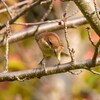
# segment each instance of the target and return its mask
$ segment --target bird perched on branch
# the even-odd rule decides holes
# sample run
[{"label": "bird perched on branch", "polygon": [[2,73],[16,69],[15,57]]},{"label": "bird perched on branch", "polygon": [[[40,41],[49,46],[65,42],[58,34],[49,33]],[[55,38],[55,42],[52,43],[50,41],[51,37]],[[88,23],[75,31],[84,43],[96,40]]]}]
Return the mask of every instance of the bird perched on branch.
[{"label": "bird perched on branch", "polygon": [[64,47],[63,46],[62,42],[57,34],[53,32],[44,32],[36,36],[36,40],[39,46],[39,47],[41,50],[43,54],[43,58],[40,63],[41,65],[42,63],[42,62],[45,58],[49,57],[54,56],[58,59],[60,65],[61,57],[61,55],[67,56],[69,55],[63,52],[62,51]]}]

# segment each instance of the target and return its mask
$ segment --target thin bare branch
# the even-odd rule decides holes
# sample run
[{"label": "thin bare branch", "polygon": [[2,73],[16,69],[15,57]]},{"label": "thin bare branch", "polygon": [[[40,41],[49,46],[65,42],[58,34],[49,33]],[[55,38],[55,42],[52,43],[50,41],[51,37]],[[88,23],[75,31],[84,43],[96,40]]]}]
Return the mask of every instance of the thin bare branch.
[{"label": "thin bare branch", "polygon": [[6,4],[4,0],[1,0],[2,2],[5,6],[12,20],[13,16],[10,10],[9,9],[8,5]]},{"label": "thin bare branch", "polygon": [[95,47],[95,45],[90,35],[90,30],[89,32],[90,28],[89,27],[85,28],[87,29],[89,40],[94,47]]},{"label": "thin bare branch", "polygon": [[100,44],[100,38],[95,46],[95,50],[92,60],[92,66],[95,66],[96,60],[97,59],[98,51]]},{"label": "thin bare branch", "polygon": [[94,5],[96,14],[99,20],[100,20],[100,15],[99,17],[98,11],[96,6],[96,2],[97,1],[93,0]]},{"label": "thin bare branch", "polygon": [[8,72],[8,59],[9,47],[9,43],[8,39],[11,32],[9,22],[7,22],[6,29],[6,34],[4,34],[5,36],[6,45],[5,46],[6,49],[4,50],[6,50],[5,55],[6,64],[5,65],[5,71],[3,72]]},{"label": "thin bare branch", "polygon": [[6,34],[5,38],[6,42],[6,46],[5,59],[6,61],[5,68],[4,72],[8,72],[8,57],[9,45],[8,40],[8,36]]},{"label": "thin bare branch", "polygon": [[[21,2],[20,2],[9,7],[8,6],[8,10],[12,10],[13,9],[24,5],[28,3],[30,1],[26,0]],[[6,12],[7,10],[5,7],[4,9],[0,9],[0,13]]]},{"label": "thin bare branch", "polygon": [[41,4],[45,4],[51,2],[53,0],[42,0],[40,4],[43,5]]},{"label": "thin bare branch", "polygon": [[94,74],[99,75],[100,75],[100,72],[95,71],[91,69],[88,70]]},{"label": "thin bare branch", "polygon": [[29,26],[36,25],[33,23],[28,23],[18,22],[14,22],[14,24],[18,25]]},{"label": "thin bare branch", "polygon": [[[97,15],[96,13],[95,15],[95,7],[93,2],[90,1],[92,0],[60,0],[64,2],[64,1],[68,2],[66,1],[73,1],[77,6],[83,14],[88,21],[91,26],[100,38],[100,20],[98,16]],[[97,10],[97,12],[98,12],[98,11]]]},{"label": "thin bare branch", "polygon": [[65,39],[67,44],[67,48],[69,52],[71,58],[71,62],[74,62],[74,58],[73,53],[75,52],[72,52],[72,48],[71,50],[70,45],[68,39],[68,33],[66,21],[67,19],[67,15],[66,17],[67,13],[66,11],[68,10],[66,9],[64,14],[63,17],[64,23],[64,27]]},{"label": "thin bare branch", "polygon": [[54,0],[52,0],[52,1],[47,12],[46,12],[41,20],[42,21],[43,21],[47,18],[50,13],[52,9],[54,4]]},{"label": "thin bare branch", "polygon": [[[25,5],[25,6],[22,11],[21,11],[15,16],[10,20],[9,19],[9,24],[13,24],[21,15],[25,14],[25,12],[26,12],[31,8],[36,6],[42,1],[40,0],[36,0],[36,1],[30,4]],[[0,26],[0,30],[1,29],[7,25],[5,24],[4,24]]]}]

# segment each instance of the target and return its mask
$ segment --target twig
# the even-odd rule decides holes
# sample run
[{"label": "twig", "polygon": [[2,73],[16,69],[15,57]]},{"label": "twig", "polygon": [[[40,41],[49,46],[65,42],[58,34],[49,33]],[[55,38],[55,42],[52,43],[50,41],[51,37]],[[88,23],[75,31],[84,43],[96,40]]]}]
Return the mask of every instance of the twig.
[{"label": "twig", "polygon": [[100,38],[95,46],[94,41],[93,43],[92,39],[90,35],[90,31],[89,33],[90,28],[89,27],[85,28],[87,29],[89,40],[91,43],[95,48],[94,55],[93,54],[91,66],[95,66],[96,60],[98,53],[100,42]]},{"label": "twig", "polygon": [[[29,4],[25,6],[23,10],[21,11],[15,16],[10,20],[9,19],[9,24],[13,24],[21,15],[25,14],[25,12],[29,10],[31,7],[38,5],[41,1],[42,0],[36,0],[36,1],[29,5]],[[1,29],[7,25],[5,24],[4,24],[0,26],[0,30]]]},{"label": "twig", "polygon": [[12,14],[9,9],[8,5],[6,4],[4,0],[1,0],[2,2],[5,6],[12,20],[13,17]]},{"label": "twig", "polygon": [[100,72],[95,71],[91,69],[88,70],[94,74],[99,75],[100,75]]},{"label": "twig", "polygon": [[8,42],[9,36],[11,32],[9,24],[9,22],[7,22],[6,27],[6,35],[5,33],[6,46],[5,58],[6,62],[5,67],[5,71],[3,72],[8,72],[8,62],[9,64],[8,59],[9,46],[9,40]]},{"label": "twig", "polygon": [[67,12],[70,5],[69,3],[71,2],[69,0],[66,4],[66,9],[65,7],[66,11]]},{"label": "twig", "polygon": [[[49,7],[48,11],[46,12],[41,20],[42,23],[50,13],[53,7],[54,1],[52,0],[53,1],[52,2]],[[41,25],[40,23],[37,27],[37,28],[35,32],[36,33],[39,28],[40,24]],[[51,0],[49,1],[50,3]],[[32,13],[33,15],[33,10]],[[45,1],[45,3],[46,3],[46,2]]]},{"label": "twig", "polygon": [[52,9],[54,4],[54,0],[52,0],[52,1],[47,12],[46,12],[41,20],[42,21],[43,21],[47,18],[50,13]]},{"label": "twig", "polygon": [[5,71],[8,72],[8,54],[9,48],[8,50],[9,45],[8,40],[8,36],[7,35],[5,36],[6,42],[6,51],[5,56],[6,54],[5,58],[6,60]]},{"label": "twig", "polygon": [[[69,18],[73,16],[79,12],[79,10],[77,10],[75,12],[70,15],[68,15],[68,16],[66,15],[66,18],[68,19]],[[69,7],[70,0],[69,1],[67,1],[67,4],[65,9],[65,12],[68,12],[68,7]],[[62,0],[63,1],[63,0]],[[66,14],[67,14],[67,13]]]},{"label": "twig", "polygon": [[90,65],[95,66],[96,60],[97,59],[98,51],[100,44],[100,38],[95,46],[95,50],[94,54],[92,58],[92,64]]},{"label": "twig", "polygon": [[[42,20],[43,22],[50,13],[52,9],[54,2],[53,0],[49,7],[48,11],[44,14],[43,18],[42,18],[40,23],[43,23]],[[28,23],[18,22],[14,22],[14,24],[21,25],[29,26],[36,25],[35,23]],[[48,1],[50,2],[52,0]],[[45,3],[47,3],[46,1]],[[33,15],[33,12],[32,13]]]},{"label": "twig", "polygon": [[98,11],[96,6],[96,2],[97,1],[93,0],[95,11],[98,18],[100,21],[100,15],[99,17]]},{"label": "twig", "polygon": [[[51,1],[52,1],[47,12],[46,12],[41,20],[42,23],[46,18],[47,18],[50,13],[52,9],[54,4],[54,0],[50,0],[49,2]],[[34,23],[26,23],[18,22],[14,22],[14,24],[20,25],[31,26],[29,25],[34,25]],[[39,4],[49,3],[48,2],[49,1],[43,1]],[[33,15],[33,12],[32,13]]]},{"label": "twig", "polygon": [[18,22],[14,22],[14,24],[18,25],[22,25],[29,26],[36,25],[33,23],[28,23]]},{"label": "twig", "polygon": [[66,14],[67,14],[65,9],[65,12],[63,16],[64,20],[64,26],[65,38],[67,45],[68,50],[71,58],[71,62],[74,62],[74,57],[73,59],[74,55],[73,57],[74,52],[72,52],[72,50],[75,51],[73,49],[71,50],[70,45],[68,39],[68,35],[67,37],[68,33],[66,21],[67,17],[66,19]]},{"label": "twig", "polygon": [[[7,8],[10,10],[11,10],[18,7],[22,6],[28,3],[30,1],[24,1],[20,2],[9,7]],[[6,12],[8,10],[5,8],[3,9],[2,10],[1,8],[0,13]]]},{"label": "twig", "polygon": [[89,40],[94,47],[95,47],[95,45],[90,35],[90,31],[89,33],[90,28],[88,26],[86,29],[88,33]]},{"label": "twig", "polygon": [[40,4],[43,5],[41,4],[45,4],[51,2],[53,0],[42,0]]},{"label": "twig", "polygon": [[[100,42],[100,38],[96,45],[94,43],[92,40],[91,36],[90,35],[90,31],[89,33],[90,28],[89,27],[85,28],[87,29],[89,40],[94,47],[95,47],[95,51],[93,57],[92,56],[92,61],[91,66],[95,66],[98,53]],[[100,73],[93,70],[89,68],[89,72],[90,71],[95,74],[100,75]]]}]

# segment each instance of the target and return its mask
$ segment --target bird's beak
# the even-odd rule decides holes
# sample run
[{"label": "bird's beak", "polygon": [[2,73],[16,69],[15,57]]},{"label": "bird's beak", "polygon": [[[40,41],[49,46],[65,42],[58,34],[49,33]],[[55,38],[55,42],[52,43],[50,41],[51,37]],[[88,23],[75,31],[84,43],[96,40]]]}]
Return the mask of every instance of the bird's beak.
[{"label": "bird's beak", "polygon": [[54,52],[59,61],[61,60],[61,52],[60,52],[56,49],[54,49]]},{"label": "bird's beak", "polygon": [[61,57],[61,53],[60,51],[57,55],[57,57],[60,63]]}]

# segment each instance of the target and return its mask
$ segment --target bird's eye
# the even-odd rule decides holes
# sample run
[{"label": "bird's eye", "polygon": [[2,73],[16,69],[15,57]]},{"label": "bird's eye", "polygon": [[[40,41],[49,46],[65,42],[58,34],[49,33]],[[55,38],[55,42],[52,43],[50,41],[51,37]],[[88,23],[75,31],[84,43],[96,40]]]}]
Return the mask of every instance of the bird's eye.
[{"label": "bird's eye", "polygon": [[53,45],[51,41],[49,40],[48,39],[48,44],[50,44],[52,46]]}]

